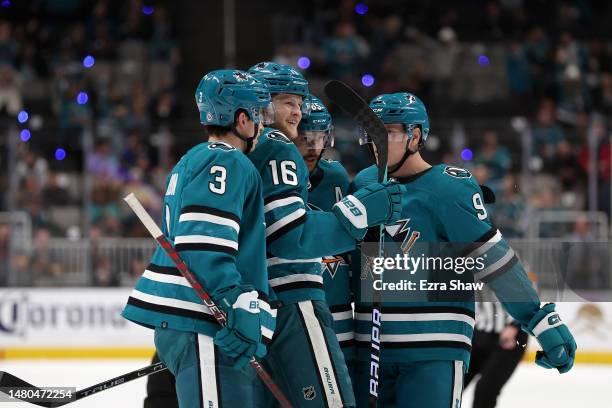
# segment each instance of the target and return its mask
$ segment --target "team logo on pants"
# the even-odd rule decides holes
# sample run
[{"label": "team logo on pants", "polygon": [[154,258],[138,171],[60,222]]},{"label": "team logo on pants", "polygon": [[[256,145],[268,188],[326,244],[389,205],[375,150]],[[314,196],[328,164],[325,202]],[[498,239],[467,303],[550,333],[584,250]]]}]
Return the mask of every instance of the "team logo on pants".
[{"label": "team logo on pants", "polygon": [[316,392],[314,386],[311,385],[302,389],[304,399],[309,401],[314,400],[316,396]]}]

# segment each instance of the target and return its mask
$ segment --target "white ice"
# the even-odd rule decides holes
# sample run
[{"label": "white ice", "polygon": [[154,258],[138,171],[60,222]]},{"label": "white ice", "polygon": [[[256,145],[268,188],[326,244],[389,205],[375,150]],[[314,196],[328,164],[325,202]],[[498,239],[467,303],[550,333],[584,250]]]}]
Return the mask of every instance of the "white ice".
[{"label": "white ice", "polygon": [[[577,364],[570,373],[560,375],[555,371],[542,369],[532,364],[523,363],[519,367],[503,391],[498,404],[498,408],[534,407],[543,408],[609,408],[611,404],[610,389],[612,385],[612,366]],[[1,360],[0,370],[9,372],[37,386],[70,386],[81,389],[148,365],[150,361],[144,360]],[[141,407],[145,392],[146,379],[139,379],[131,382],[83,399],[66,406],[78,408],[122,408]],[[473,386],[466,390],[462,408],[471,408]],[[34,406],[26,403],[0,403],[2,407],[14,407],[25,408]]]}]

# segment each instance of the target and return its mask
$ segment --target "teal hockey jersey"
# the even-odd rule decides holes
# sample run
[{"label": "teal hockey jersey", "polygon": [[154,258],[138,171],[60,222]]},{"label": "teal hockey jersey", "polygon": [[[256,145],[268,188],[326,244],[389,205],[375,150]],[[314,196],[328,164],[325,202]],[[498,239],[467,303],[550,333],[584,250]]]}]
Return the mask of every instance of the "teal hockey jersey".
[{"label": "teal hockey jersey", "polygon": [[316,211],[311,211],[307,208],[309,171],[296,146],[280,131],[266,127],[259,139],[257,148],[248,156],[260,173],[263,183],[264,208],[266,227],[267,261],[270,284],[279,300],[290,303],[306,300],[324,300],[323,279],[321,272],[322,257],[330,254],[343,253],[355,248],[356,242],[332,213]]},{"label": "teal hockey jersey", "polygon": [[[349,254],[343,254],[323,256],[322,269],[325,297],[334,321],[334,329],[340,345],[345,355],[345,361],[353,360],[354,349],[353,310],[351,305],[352,297],[350,279],[351,272],[347,261]],[[308,204],[312,210],[330,211],[332,206],[344,196],[348,194],[349,182],[348,174],[339,161],[320,160],[310,177]]]},{"label": "teal hockey jersey", "polygon": [[[260,293],[261,312],[264,314],[262,332],[265,342],[271,339],[273,327],[272,312],[267,299],[269,286],[265,258],[265,230],[261,179],[252,164],[243,153],[228,144],[208,142],[199,144],[187,152],[167,176],[161,230],[213,300],[221,289],[241,284],[250,284]],[[212,335],[220,328],[210,311],[203,303],[163,250],[158,247],[154,253],[152,259],[130,295],[122,314],[127,319],[151,328],[160,327]]]},{"label": "teal hockey jersey", "polygon": [[[433,248],[431,254],[438,254],[439,243],[460,244],[465,257],[480,258],[482,265],[469,276],[472,281],[483,282],[494,291],[506,309],[517,321],[526,324],[540,307],[540,301],[517,257],[499,231],[492,226],[483,203],[483,193],[471,174],[466,170],[441,163],[413,176],[396,179],[402,185],[403,195],[402,201],[403,209],[401,220],[385,227],[385,242],[397,243],[398,252],[385,255],[391,257],[413,245],[423,248]],[[450,297],[438,290],[421,299],[382,303],[381,341],[381,362],[398,362],[432,360],[462,360],[468,365],[475,320],[473,294],[468,298]],[[355,320],[356,341],[359,360],[370,361],[371,314],[372,306],[359,292],[356,296]],[[352,189],[357,189],[376,181],[377,169],[373,166],[360,172],[353,182]],[[459,272],[451,270],[451,274],[461,276]],[[424,274],[433,272],[424,268]]]}]

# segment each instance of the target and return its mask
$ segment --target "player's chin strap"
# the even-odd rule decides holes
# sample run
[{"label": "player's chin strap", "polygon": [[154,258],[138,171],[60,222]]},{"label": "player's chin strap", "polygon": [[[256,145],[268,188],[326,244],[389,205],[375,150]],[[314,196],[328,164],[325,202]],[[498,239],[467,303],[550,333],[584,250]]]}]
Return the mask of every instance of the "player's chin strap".
[{"label": "player's chin strap", "polygon": [[388,166],[388,174],[391,175],[400,169],[407,159],[412,155],[418,152],[422,145],[422,138],[419,142],[418,146],[416,150],[412,151],[409,148],[410,141],[412,140],[412,137],[409,137],[406,142],[405,152],[404,153],[402,157],[399,161],[399,162],[392,166]]},{"label": "player's chin strap", "polygon": [[238,132],[235,126],[236,125],[232,125],[231,132],[246,143],[246,147],[244,151],[242,152],[245,154],[249,154],[253,149],[254,144],[254,140],[257,138],[259,130],[259,126],[260,125],[256,124],[253,136],[249,137],[245,137]]}]

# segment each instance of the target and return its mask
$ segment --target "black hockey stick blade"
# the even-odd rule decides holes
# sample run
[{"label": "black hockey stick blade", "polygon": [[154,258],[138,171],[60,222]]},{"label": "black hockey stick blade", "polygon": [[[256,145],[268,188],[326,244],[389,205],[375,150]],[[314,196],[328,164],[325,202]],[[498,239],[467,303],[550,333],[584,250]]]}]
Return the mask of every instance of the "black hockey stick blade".
[{"label": "black hockey stick blade", "polygon": [[[5,393],[10,390],[19,390],[28,389],[37,390],[37,387],[9,373],[0,370],[0,387],[3,391]],[[54,406],[52,402],[38,402],[36,403],[32,402],[33,404],[45,407],[50,407]]]},{"label": "black hockey stick blade", "polygon": [[388,140],[387,131],[383,123],[380,119],[363,99],[350,87],[341,81],[335,80],[331,80],[324,86],[324,91],[331,101],[337,105],[357,122],[362,129],[366,131],[374,143],[376,147],[378,159],[378,174],[379,182],[385,181],[386,177],[386,173],[388,152]]},{"label": "black hockey stick blade", "polygon": [[[73,398],[67,401],[37,401],[23,400],[39,406],[51,408],[58,407],[65,405],[105,390],[109,389],[133,380],[139,378],[158,373],[168,369],[163,363],[159,362],[148,366],[94,385],[81,390],[76,391]],[[35,386],[7,372],[0,371],[0,387],[5,391],[12,389],[23,389],[40,390],[41,388]]]}]

